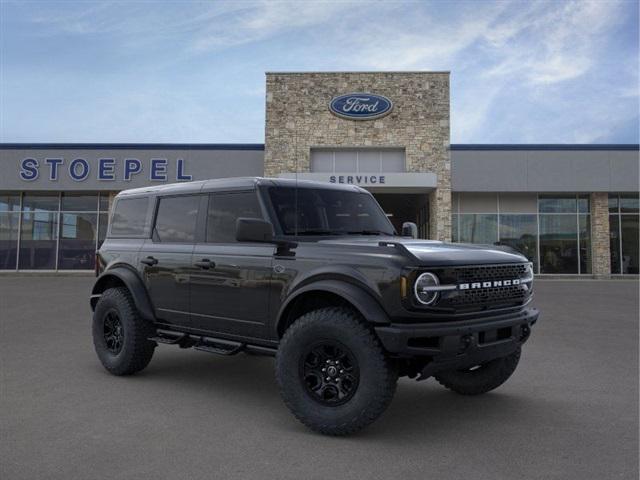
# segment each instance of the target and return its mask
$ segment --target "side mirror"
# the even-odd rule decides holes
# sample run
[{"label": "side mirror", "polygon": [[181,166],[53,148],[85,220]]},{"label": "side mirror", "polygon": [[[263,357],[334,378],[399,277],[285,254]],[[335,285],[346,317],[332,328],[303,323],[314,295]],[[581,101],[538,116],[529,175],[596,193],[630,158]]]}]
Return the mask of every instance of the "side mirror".
[{"label": "side mirror", "polygon": [[273,242],[273,227],[271,223],[262,219],[254,218],[241,218],[236,219],[236,240],[239,242],[254,242],[269,243]]},{"label": "side mirror", "polygon": [[402,224],[402,228],[401,235],[403,236],[410,237],[416,239],[418,236],[418,229],[416,224],[412,222],[405,222]]}]

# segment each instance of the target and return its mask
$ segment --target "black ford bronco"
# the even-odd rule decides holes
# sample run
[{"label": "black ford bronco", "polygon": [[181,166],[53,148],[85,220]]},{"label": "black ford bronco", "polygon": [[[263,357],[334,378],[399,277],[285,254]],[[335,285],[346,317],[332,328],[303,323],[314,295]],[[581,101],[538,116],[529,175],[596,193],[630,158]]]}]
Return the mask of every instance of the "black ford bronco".
[{"label": "black ford bronco", "polygon": [[95,257],[97,278],[90,300],[93,316],[93,339],[97,355],[106,369],[116,375],[130,375],[145,368],[159,343],[226,355],[242,352],[275,356],[276,380],[285,403],[302,423],[323,434],[342,435],[357,431],[374,421],[390,404],[399,375],[421,380],[432,377],[449,389],[464,395],[483,394],[501,385],[513,373],[539,312],[528,306],[532,299],[532,266],[524,256],[501,247],[462,245],[413,239],[414,225],[408,223],[400,237],[372,195],[359,187],[290,180],[258,178],[239,178],[196,182],[127,190],[116,196],[106,240]]}]

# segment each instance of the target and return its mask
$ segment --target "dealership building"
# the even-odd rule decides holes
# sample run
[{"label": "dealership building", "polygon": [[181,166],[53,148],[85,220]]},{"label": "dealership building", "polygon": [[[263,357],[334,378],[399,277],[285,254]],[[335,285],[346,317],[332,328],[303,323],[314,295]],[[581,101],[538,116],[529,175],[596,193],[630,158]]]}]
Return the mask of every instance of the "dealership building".
[{"label": "dealership building", "polygon": [[503,145],[450,143],[450,100],[448,72],[283,72],[266,74],[265,144],[0,144],[0,270],[5,272],[39,270],[92,270],[94,251],[104,239],[112,197],[122,189],[183,181],[242,176],[265,176],[359,185],[372,192],[398,230],[405,221],[416,222],[420,238],[459,242],[511,245],[533,261],[537,273],[595,276],[637,275],[639,270],[639,145]]}]

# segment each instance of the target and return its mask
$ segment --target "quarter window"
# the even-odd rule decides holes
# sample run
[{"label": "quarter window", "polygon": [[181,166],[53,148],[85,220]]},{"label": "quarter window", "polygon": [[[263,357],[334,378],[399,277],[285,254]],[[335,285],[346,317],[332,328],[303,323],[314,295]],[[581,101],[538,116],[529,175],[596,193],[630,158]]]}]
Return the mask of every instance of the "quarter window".
[{"label": "quarter window", "polygon": [[149,197],[140,197],[142,198],[119,199],[116,203],[112,219],[110,231],[110,235],[125,237],[130,236],[134,237],[144,235],[147,230],[146,220],[149,201]]},{"label": "quarter window", "polygon": [[195,241],[195,237],[196,223],[200,196],[196,195],[187,195],[189,196],[166,197],[160,199],[156,218],[156,222],[153,234],[154,241],[169,243],[187,243]]},{"label": "quarter window", "polygon": [[257,199],[256,192],[238,192],[236,193],[229,193],[211,194],[209,201],[209,206],[207,218],[207,222],[206,241],[212,243],[231,243],[236,242],[236,222],[238,218],[263,218],[259,204]]}]

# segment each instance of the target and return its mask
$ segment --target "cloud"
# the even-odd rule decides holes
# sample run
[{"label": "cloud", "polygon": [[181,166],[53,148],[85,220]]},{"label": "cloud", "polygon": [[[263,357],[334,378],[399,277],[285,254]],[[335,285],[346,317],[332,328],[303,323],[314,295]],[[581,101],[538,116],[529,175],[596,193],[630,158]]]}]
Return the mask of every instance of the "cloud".
[{"label": "cloud", "polygon": [[[253,132],[262,130],[254,113],[263,109],[264,81],[260,73],[266,70],[446,70],[452,71],[452,138],[453,142],[564,141],[616,138],[615,127],[637,121],[638,87],[637,3],[620,1],[378,2],[354,2],[264,1],[177,2],[13,3],[11,14],[21,11],[20,42],[35,38],[39,48],[44,40],[51,45],[51,58],[62,55],[65,64],[45,58],[46,69],[34,62],[25,73],[2,60],[8,77],[17,85],[32,77],[34,90],[41,89],[38,77],[54,84],[56,68],[79,71],[86,75],[84,82],[59,81],[58,91],[93,88],[94,93],[103,94],[92,83],[100,82],[100,75],[118,83],[123,95],[109,97],[109,110],[119,124],[136,123],[126,136],[140,134],[140,141],[165,140],[173,135],[193,141],[210,141],[212,129],[189,119],[189,110],[232,139],[246,135],[242,115],[253,118]],[[155,128],[131,118],[127,101],[158,116],[166,109],[168,120]],[[140,94],[141,84],[153,77],[159,83],[152,96]],[[228,116],[215,120],[227,101],[240,120],[234,125]],[[106,106],[88,96],[97,112]],[[125,131],[105,124],[103,131]],[[17,96],[6,88],[5,98]],[[44,96],[34,108],[48,103]],[[77,58],[97,62],[88,66]],[[171,121],[182,123],[171,129]],[[55,49],[60,41],[61,54]]]}]

